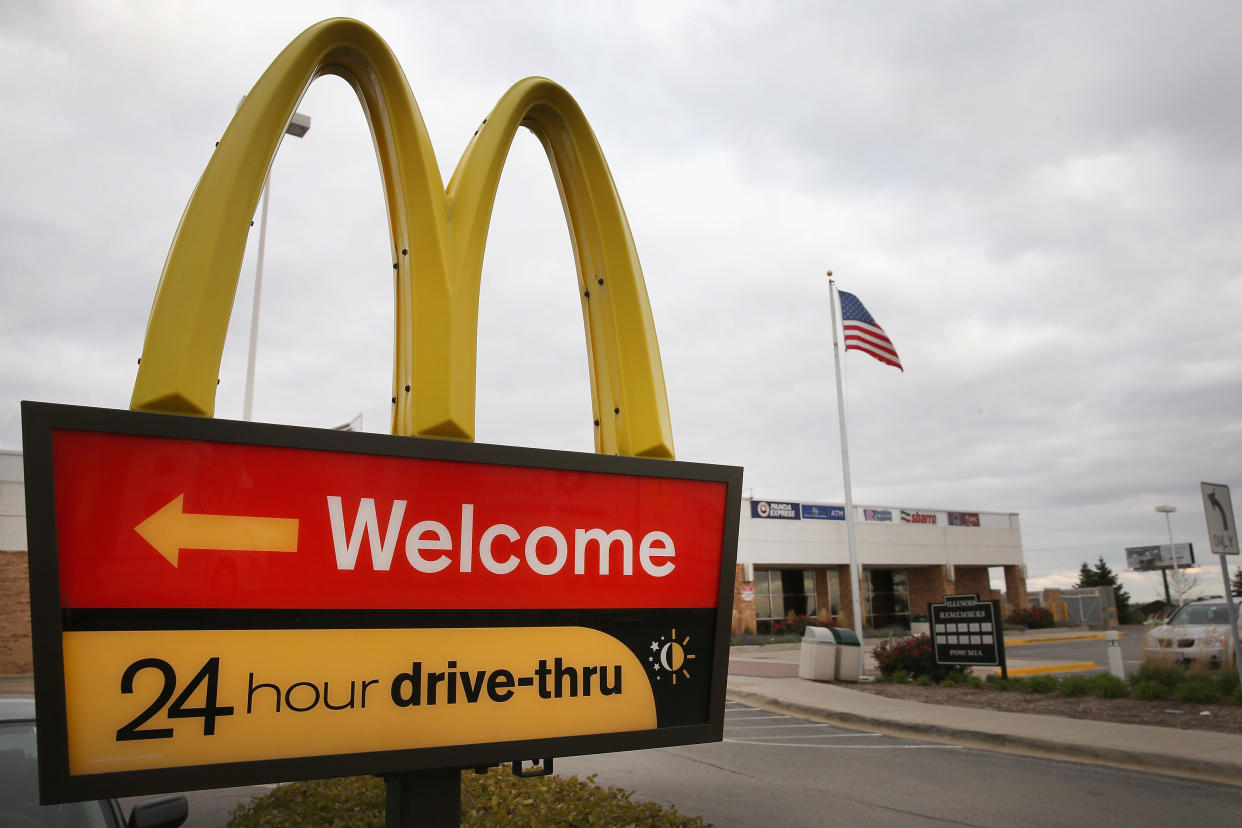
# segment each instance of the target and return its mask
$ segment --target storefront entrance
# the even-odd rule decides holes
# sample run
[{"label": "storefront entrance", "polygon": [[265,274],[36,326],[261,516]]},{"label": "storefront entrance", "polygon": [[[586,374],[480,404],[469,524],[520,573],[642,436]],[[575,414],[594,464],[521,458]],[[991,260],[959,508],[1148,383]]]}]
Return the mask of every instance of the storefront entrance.
[{"label": "storefront entrance", "polygon": [[864,571],[865,626],[871,629],[900,628],[909,630],[910,622],[909,588],[907,571],[903,569],[868,569]]},{"label": "storefront entrance", "polygon": [[[791,616],[815,616],[822,611],[834,613],[840,602],[838,575],[835,569],[756,569],[754,574],[756,619],[757,631],[761,634],[772,633],[774,624]],[[817,576],[821,583],[817,586]]]}]

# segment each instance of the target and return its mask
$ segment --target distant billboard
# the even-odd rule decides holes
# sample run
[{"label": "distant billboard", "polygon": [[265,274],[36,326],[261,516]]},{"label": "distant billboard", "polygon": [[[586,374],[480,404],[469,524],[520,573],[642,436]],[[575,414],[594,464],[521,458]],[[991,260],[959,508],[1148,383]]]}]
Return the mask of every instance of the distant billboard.
[{"label": "distant billboard", "polygon": [[1125,548],[1128,569],[1135,571],[1153,571],[1174,569],[1172,550],[1176,550],[1178,567],[1191,567],[1195,565],[1193,545],[1189,543],[1179,543],[1171,547],[1167,544],[1162,545]]}]

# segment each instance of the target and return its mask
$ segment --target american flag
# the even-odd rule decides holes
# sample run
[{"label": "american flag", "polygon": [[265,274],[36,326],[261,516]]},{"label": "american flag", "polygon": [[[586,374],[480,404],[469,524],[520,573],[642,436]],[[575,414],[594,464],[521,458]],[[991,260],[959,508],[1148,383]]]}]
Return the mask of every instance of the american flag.
[{"label": "american flag", "polygon": [[842,314],[842,323],[846,350],[855,349],[868,354],[880,361],[904,371],[892,341],[854,294],[839,290]]}]

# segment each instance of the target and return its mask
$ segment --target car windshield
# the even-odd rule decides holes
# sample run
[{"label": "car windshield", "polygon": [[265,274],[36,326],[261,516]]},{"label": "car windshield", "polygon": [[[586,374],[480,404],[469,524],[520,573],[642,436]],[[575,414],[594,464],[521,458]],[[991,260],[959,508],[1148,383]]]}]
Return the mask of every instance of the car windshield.
[{"label": "car windshield", "polygon": [[1169,621],[1169,625],[1228,625],[1228,608],[1223,605],[1196,605],[1190,604],[1182,607]]},{"label": "car windshield", "polygon": [[68,828],[108,828],[109,824],[104,802],[94,801],[42,806],[38,805],[38,796],[35,725],[31,722],[0,722],[0,826],[52,826]]}]

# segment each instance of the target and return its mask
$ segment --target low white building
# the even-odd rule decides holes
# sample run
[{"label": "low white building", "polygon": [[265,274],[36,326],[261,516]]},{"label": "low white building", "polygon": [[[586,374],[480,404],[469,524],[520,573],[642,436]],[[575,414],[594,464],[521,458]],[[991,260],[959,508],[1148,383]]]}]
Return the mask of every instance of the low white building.
[{"label": "low white building", "polygon": [[[927,603],[940,601],[944,595],[974,593],[983,598],[1000,598],[991,588],[989,568],[1003,568],[1007,599],[1013,607],[1026,606],[1025,572],[1018,514],[889,506],[855,505],[856,550],[861,569],[864,627],[909,627],[911,615],[925,615]],[[830,503],[742,499],[734,607],[735,631],[769,631],[774,623],[792,614],[836,618],[839,623],[852,626],[852,599],[849,586],[849,554],[844,505]]]}]

